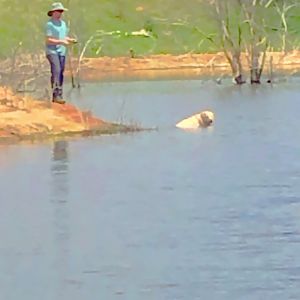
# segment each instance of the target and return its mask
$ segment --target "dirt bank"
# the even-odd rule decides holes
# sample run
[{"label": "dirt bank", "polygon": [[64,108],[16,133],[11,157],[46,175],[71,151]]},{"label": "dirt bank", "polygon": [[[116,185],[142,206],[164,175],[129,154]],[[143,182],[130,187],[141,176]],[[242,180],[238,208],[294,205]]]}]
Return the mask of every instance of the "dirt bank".
[{"label": "dirt bank", "polygon": [[34,140],[60,136],[88,135],[105,134],[109,134],[134,131],[138,130],[138,128],[107,122],[94,116],[88,111],[82,111],[70,104],[64,104],[64,105],[52,103],[48,101],[40,101],[27,97],[23,98],[16,95],[8,88],[0,87],[0,143],[8,143],[27,140]]},{"label": "dirt bank", "polygon": [[[230,66],[223,53],[221,52],[212,54],[187,54],[175,56],[171,55],[155,55],[144,57],[118,57],[114,58],[110,57],[90,58],[83,59],[80,69],[80,78],[83,80],[95,80],[126,79],[145,78],[145,79],[169,77],[181,77],[221,76],[231,76],[231,71]],[[287,53],[283,53],[273,52],[267,53],[265,68],[264,73],[268,74],[270,67],[270,62],[272,61],[273,72],[278,72],[292,74],[300,70],[300,50]],[[247,66],[247,56],[243,55],[243,65]],[[245,67],[246,76],[248,71]],[[76,65],[76,60],[73,64]]]}]

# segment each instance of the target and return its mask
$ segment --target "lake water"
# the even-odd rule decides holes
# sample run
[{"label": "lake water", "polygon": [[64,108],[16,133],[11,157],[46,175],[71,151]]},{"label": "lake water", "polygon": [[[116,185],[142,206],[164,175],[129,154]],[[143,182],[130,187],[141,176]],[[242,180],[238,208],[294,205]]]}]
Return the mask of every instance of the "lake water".
[{"label": "lake water", "polygon": [[[300,126],[300,78],[292,78],[290,82],[281,82],[273,86],[265,85],[254,87],[247,86],[237,87],[226,81],[220,86],[211,80],[176,80],[97,83],[85,85],[79,96],[73,91],[72,102],[107,120],[138,124],[145,127],[159,127],[156,131],[119,135],[72,139],[28,145],[0,146],[0,300],[111,300],[120,299],[124,300],[273,299],[299,299],[300,291],[300,141],[298,133]],[[212,128],[187,132],[173,127],[178,120],[203,109],[215,111],[216,121]]]}]

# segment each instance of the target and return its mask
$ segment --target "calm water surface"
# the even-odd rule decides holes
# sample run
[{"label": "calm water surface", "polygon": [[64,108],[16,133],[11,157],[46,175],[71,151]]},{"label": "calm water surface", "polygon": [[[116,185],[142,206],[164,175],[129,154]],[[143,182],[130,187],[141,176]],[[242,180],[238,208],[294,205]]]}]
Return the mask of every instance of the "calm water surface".
[{"label": "calm water surface", "polygon": [[[90,109],[107,120],[135,123],[148,127],[159,126],[157,131],[134,134],[96,137],[27,145],[1,146],[0,154],[0,300],[113,300],[118,299],[131,300],[266,299],[299,299],[300,291],[300,141],[298,132],[300,127],[300,79],[295,78],[289,83],[279,83],[275,86],[235,87],[228,83],[217,85],[212,81],[187,80],[104,83],[86,85],[80,95],[72,94],[72,101],[81,107]],[[216,112],[216,123],[212,129],[185,132],[174,127],[177,121],[188,115],[207,108]]]}]

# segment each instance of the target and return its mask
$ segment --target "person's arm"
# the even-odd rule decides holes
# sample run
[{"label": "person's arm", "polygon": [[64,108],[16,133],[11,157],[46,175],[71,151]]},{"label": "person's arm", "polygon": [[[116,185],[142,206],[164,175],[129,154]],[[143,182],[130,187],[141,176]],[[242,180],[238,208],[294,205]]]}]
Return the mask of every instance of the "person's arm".
[{"label": "person's arm", "polygon": [[70,44],[70,40],[69,42],[68,38],[64,39],[59,39],[49,36],[47,36],[46,39],[46,43],[49,45],[62,45],[66,46]]},{"label": "person's arm", "polygon": [[77,40],[75,38],[67,37],[66,36],[66,40],[70,43],[77,43]]},{"label": "person's arm", "polygon": [[70,34],[69,29],[66,25],[66,40],[70,43],[72,44],[77,43],[77,39],[73,38],[70,37]]}]

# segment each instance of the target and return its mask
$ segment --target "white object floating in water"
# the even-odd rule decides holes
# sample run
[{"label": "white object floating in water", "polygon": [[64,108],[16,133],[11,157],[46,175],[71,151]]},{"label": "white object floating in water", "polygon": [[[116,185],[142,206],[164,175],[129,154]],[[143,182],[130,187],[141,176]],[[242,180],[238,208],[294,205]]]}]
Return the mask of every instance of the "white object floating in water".
[{"label": "white object floating in water", "polygon": [[214,121],[214,113],[210,111],[204,111],[199,113],[198,113],[184,119],[180,121],[176,124],[176,127],[184,129],[196,129],[200,127],[202,127],[204,128],[212,125]]}]

